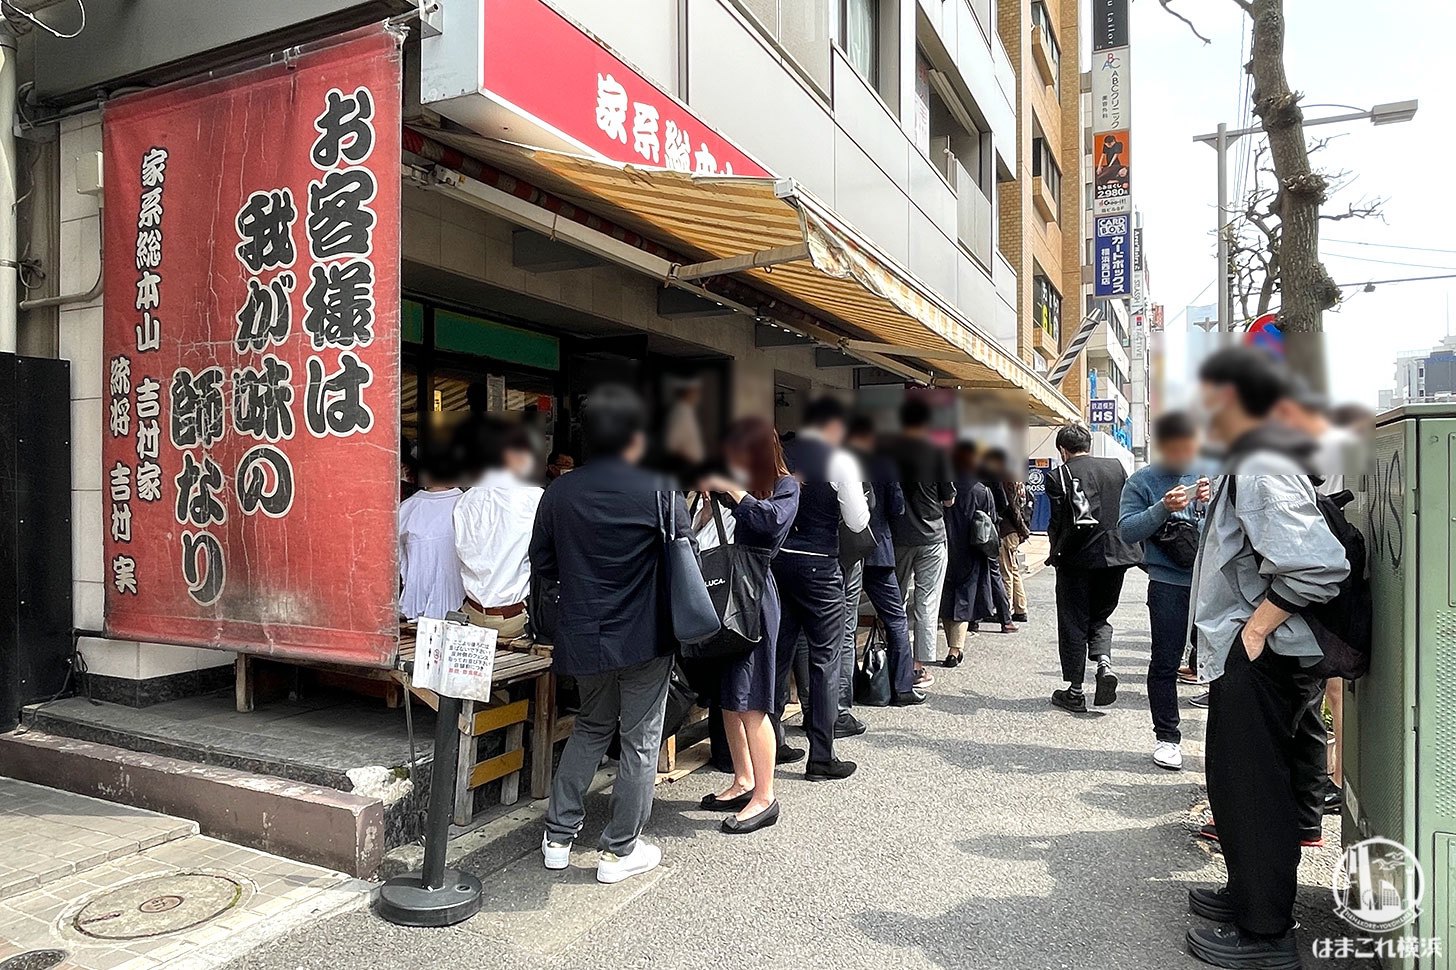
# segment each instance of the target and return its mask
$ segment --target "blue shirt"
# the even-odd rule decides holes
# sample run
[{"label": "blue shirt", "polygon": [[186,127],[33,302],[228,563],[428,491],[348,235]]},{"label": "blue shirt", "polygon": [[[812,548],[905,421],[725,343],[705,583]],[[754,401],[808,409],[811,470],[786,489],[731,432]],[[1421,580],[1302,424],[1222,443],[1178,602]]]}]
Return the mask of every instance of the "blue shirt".
[{"label": "blue shirt", "polygon": [[1144,548],[1144,564],[1151,580],[1189,588],[1192,581],[1192,569],[1181,568],[1172,562],[1155,543],[1147,541],[1168,519],[1177,518],[1201,524],[1201,518],[1197,515],[1194,502],[1178,513],[1171,513],[1162,502],[1163,496],[1176,485],[1195,486],[1201,476],[1208,474],[1208,470],[1196,465],[1180,475],[1157,464],[1150,464],[1136,471],[1128,480],[1122,491],[1119,512],[1119,529],[1123,540],[1129,544],[1142,543]]}]

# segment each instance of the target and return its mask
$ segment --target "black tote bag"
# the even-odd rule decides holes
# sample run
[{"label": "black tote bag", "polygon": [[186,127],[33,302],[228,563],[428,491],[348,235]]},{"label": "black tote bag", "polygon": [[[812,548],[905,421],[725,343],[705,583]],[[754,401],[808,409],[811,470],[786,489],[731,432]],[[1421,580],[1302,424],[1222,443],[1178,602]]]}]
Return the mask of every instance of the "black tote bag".
[{"label": "black tote bag", "polygon": [[708,498],[719,544],[700,553],[704,581],[722,628],[716,635],[700,641],[682,644],[681,655],[689,659],[728,658],[738,657],[750,652],[762,641],[763,631],[761,603],[768,569],[768,551],[729,542],[718,503]]},{"label": "black tote bag", "polygon": [[893,693],[887,652],[881,623],[877,621],[871,631],[863,656],[853,672],[855,702],[861,706],[884,707],[891,705]]},{"label": "black tote bag", "polygon": [[669,612],[674,638],[684,645],[703,641],[717,634],[722,626],[705,583],[699,561],[689,537],[676,535],[675,494],[671,489],[658,492],[658,509],[660,528],[664,541],[664,566]]}]

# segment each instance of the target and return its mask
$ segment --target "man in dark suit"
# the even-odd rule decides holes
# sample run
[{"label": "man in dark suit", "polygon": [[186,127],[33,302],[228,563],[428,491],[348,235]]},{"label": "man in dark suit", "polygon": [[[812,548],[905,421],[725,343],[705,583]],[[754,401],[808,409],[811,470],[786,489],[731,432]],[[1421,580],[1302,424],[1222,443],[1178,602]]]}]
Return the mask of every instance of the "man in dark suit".
[{"label": "man in dark suit", "polygon": [[[1064,464],[1047,478],[1046,490],[1052,510],[1049,532],[1051,554],[1047,562],[1055,567],[1059,649],[1063,676],[1069,686],[1052,694],[1052,704],[1077,714],[1088,711],[1083,687],[1088,659],[1096,663],[1095,706],[1107,706],[1115,702],[1118,680],[1111,666],[1113,628],[1109,619],[1118,604],[1126,570],[1142,561],[1141,548],[1122,541],[1118,524],[1122,489],[1127,479],[1125,468],[1115,459],[1090,456],[1091,434],[1083,425],[1067,425],[1056,434],[1056,446]],[[1079,510],[1078,496],[1085,496],[1086,508]]]},{"label": "man in dark suit", "polygon": [[666,624],[660,572],[664,542],[659,510],[671,509],[680,535],[692,536],[690,520],[680,494],[659,492],[663,479],[637,466],[645,450],[645,410],[639,398],[625,388],[606,386],[589,395],[583,413],[583,429],[589,460],[582,468],[557,480],[541,499],[530,547],[533,577],[560,583],[559,615],[553,655],[555,672],[576,678],[580,691],[580,711],[556,772],[547,813],[542,848],[547,868],[564,869],[584,818],[583,800],[614,734],[621,733],[621,756],[611,801],[611,816],[601,835],[597,880],[609,884],[657,867],[662,850],[638,838],[650,812],[675,643]]}]

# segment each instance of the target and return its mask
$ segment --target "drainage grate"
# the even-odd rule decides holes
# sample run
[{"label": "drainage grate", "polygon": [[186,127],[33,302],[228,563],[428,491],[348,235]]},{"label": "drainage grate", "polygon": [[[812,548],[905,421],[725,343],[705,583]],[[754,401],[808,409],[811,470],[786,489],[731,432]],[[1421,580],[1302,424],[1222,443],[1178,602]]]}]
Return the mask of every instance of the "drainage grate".
[{"label": "drainage grate", "polygon": [[0,961],[0,970],[50,970],[64,961],[68,955],[66,951],[55,949],[43,949],[24,952]]},{"label": "drainage grate", "polygon": [[78,912],[73,921],[75,929],[90,937],[108,940],[131,940],[148,938],[190,929],[222,915],[237,904],[242,894],[241,884],[227,877],[211,874],[182,872],[143,879],[96,895]]}]

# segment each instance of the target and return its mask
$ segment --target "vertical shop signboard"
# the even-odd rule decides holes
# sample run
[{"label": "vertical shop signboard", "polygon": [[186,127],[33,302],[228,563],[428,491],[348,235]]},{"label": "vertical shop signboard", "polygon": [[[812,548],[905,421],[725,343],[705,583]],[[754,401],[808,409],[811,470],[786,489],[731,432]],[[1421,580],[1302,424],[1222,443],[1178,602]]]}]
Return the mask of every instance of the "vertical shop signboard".
[{"label": "vertical shop signboard", "polygon": [[1100,298],[1123,298],[1132,296],[1132,234],[1129,227],[1133,217],[1129,215],[1101,216],[1094,219],[1094,296]]},{"label": "vertical shop signboard", "polygon": [[251,70],[110,101],[103,116],[106,194],[102,466],[107,634],[118,638],[221,648],[372,666],[391,665],[396,648],[399,407],[399,241],[401,54],[394,32],[375,27]]}]

